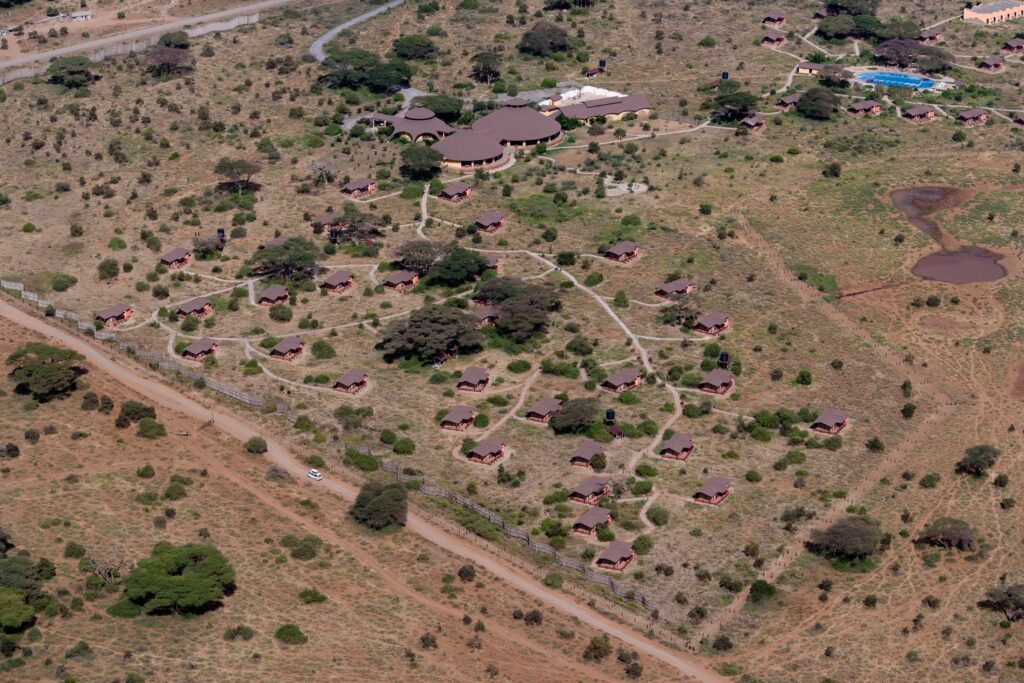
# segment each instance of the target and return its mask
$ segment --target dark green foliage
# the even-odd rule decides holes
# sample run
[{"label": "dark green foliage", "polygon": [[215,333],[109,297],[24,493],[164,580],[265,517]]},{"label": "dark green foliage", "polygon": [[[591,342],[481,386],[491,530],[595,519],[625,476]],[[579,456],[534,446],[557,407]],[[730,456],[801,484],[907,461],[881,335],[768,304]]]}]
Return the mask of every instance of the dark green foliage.
[{"label": "dark green foliage", "polygon": [[251,455],[260,455],[266,453],[268,449],[267,443],[262,437],[254,436],[245,442],[244,447],[246,452]]},{"label": "dark green foliage", "polygon": [[313,588],[300,591],[299,597],[304,604],[325,603],[327,599],[325,595]]},{"label": "dark green foliage", "polygon": [[146,464],[136,470],[136,475],[141,478],[146,479],[152,478],[156,474],[154,469],[151,464]]},{"label": "dark green foliage", "polygon": [[285,624],[278,628],[275,634],[275,638],[286,644],[299,645],[306,643],[309,639],[296,624]]},{"label": "dark green foliage", "polygon": [[441,153],[424,144],[413,144],[403,148],[400,154],[402,162],[400,168],[401,175],[414,180],[428,180],[439,173],[443,157]]},{"label": "dark green foliage", "polygon": [[224,633],[224,639],[228,641],[233,641],[240,638],[246,641],[250,640],[255,635],[255,631],[251,628],[245,625],[239,625],[226,629]]},{"label": "dark green foliage", "polygon": [[485,339],[472,316],[452,307],[435,305],[428,305],[412,312],[408,318],[393,321],[382,335],[382,340],[376,347],[384,352],[385,359],[392,361],[398,358],[416,358],[429,362],[442,361],[450,357],[478,350]]},{"label": "dark green foliage", "polygon": [[947,549],[972,550],[976,548],[978,534],[976,530],[962,520],[950,517],[940,517],[927,526],[921,533],[916,542],[941,547]]},{"label": "dark green foliage", "polygon": [[600,407],[597,399],[587,398],[571,399],[564,403],[561,410],[550,417],[549,424],[556,434],[575,433],[581,433],[587,430],[597,417]]},{"label": "dark green foliage", "polygon": [[124,428],[145,418],[156,419],[156,413],[155,408],[140,402],[132,400],[123,402],[115,424],[120,428]]},{"label": "dark green foliage", "polygon": [[488,301],[498,309],[499,317],[494,326],[497,332],[515,343],[522,343],[545,331],[547,327],[551,313],[561,309],[559,293],[555,288],[510,277],[498,277],[485,282],[473,296],[474,301]]},{"label": "dark green foliage", "polygon": [[846,516],[825,529],[812,531],[808,546],[813,550],[825,556],[848,560],[861,559],[874,553],[879,547],[882,537],[878,522],[866,517],[856,516]]},{"label": "dark green foliage", "polygon": [[749,601],[756,604],[775,596],[776,591],[775,587],[763,580],[759,580],[752,582],[749,593]]},{"label": "dark green foliage", "polygon": [[74,541],[69,541],[65,544],[64,555],[65,558],[74,559],[78,559],[84,557],[86,553],[85,547]]},{"label": "dark green foliage", "polygon": [[310,348],[312,356],[318,360],[323,360],[335,358],[337,354],[333,346],[327,341],[319,338],[318,340],[314,341]]},{"label": "dark green foliage", "polygon": [[940,72],[949,69],[953,63],[952,55],[937,47],[924,45],[913,39],[898,38],[883,42],[874,50],[875,60],[888,65],[894,65],[903,68],[915,66],[924,71]]},{"label": "dark green foliage", "polygon": [[547,21],[539,21],[523,34],[518,46],[519,50],[527,54],[543,57],[555,52],[563,52],[570,47],[569,37],[565,30]]},{"label": "dark green foliage", "polygon": [[190,40],[188,34],[183,31],[176,31],[164,34],[160,37],[157,44],[161,46],[185,50],[190,47]]},{"label": "dark green foliage", "polygon": [[293,312],[291,307],[287,305],[274,305],[269,308],[268,314],[271,319],[276,322],[288,322],[292,320],[293,316]]},{"label": "dark green foliage", "polygon": [[374,92],[383,92],[393,85],[403,86],[407,85],[412,74],[412,68],[404,61],[397,58],[384,63],[377,55],[359,48],[353,48],[346,50],[332,50],[327,60],[323,61],[322,68],[327,72],[319,80],[330,88],[358,88],[365,87]]},{"label": "dark green foliage", "polygon": [[1002,612],[1008,621],[1013,622],[1024,618],[1024,584],[1017,584],[1008,586],[1001,584],[1000,586],[987,590],[986,599],[979,602],[977,606],[990,610]]},{"label": "dark green foliage", "polygon": [[350,513],[359,522],[372,529],[382,529],[394,524],[405,525],[407,510],[407,490],[399,483],[385,484],[370,481],[362,486]]},{"label": "dark green foliage", "polygon": [[478,253],[456,245],[449,249],[447,254],[429,270],[428,283],[451,287],[455,287],[474,280],[486,269],[487,259]]},{"label": "dark green foliage", "polygon": [[408,60],[429,60],[434,58],[438,55],[438,50],[436,46],[428,37],[420,35],[415,34],[400,37],[393,42],[393,50],[396,57]]},{"label": "dark green foliage", "polygon": [[70,89],[78,89],[86,86],[99,78],[90,71],[98,66],[86,57],[76,55],[55,58],[50,64],[46,71],[49,82]]},{"label": "dark green foliage", "polygon": [[148,439],[155,439],[163,437],[167,434],[166,429],[164,425],[151,418],[143,418],[138,422],[137,436]]},{"label": "dark green foliage", "polygon": [[827,88],[816,86],[808,89],[797,104],[796,111],[805,117],[816,120],[830,120],[839,109],[839,98]]},{"label": "dark green foliage", "polygon": [[125,592],[121,603],[131,603],[142,613],[151,615],[200,613],[219,606],[220,602],[234,587],[235,571],[225,557],[212,545],[188,544],[177,546],[162,541],[155,546],[150,556],[139,561],[125,580]]},{"label": "dark green foliage", "polygon": [[29,394],[36,400],[41,402],[66,395],[75,389],[80,370],[73,362],[84,359],[78,353],[36,342],[33,342],[10,354],[6,360],[7,365],[12,366],[10,375],[16,384],[16,392]]},{"label": "dark green foliage", "polygon": [[607,658],[612,652],[612,648],[608,636],[603,634],[600,636],[594,636],[585,649],[582,656],[585,661],[590,662],[600,662]]},{"label": "dark green foliage", "polygon": [[983,444],[967,448],[964,455],[956,465],[956,472],[977,477],[983,476],[992,466],[1000,454],[1000,450],[988,444]]},{"label": "dark green foliage", "polygon": [[18,632],[23,630],[34,622],[34,609],[26,601],[26,593],[22,590],[0,585],[0,632]]},{"label": "dark green foliage", "polygon": [[714,101],[715,107],[724,121],[739,121],[756,112],[759,101],[757,97],[747,91],[736,91],[717,95]]},{"label": "dark green foliage", "polygon": [[306,238],[292,237],[280,245],[267,247],[258,251],[253,257],[254,273],[261,275],[299,280],[311,278],[315,272],[318,249],[316,245]]},{"label": "dark green foliage", "polygon": [[447,95],[428,95],[415,98],[412,103],[413,106],[420,106],[425,107],[433,111],[438,118],[448,123],[453,123],[458,120],[462,112],[463,106],[463,101],[459,98]]}]

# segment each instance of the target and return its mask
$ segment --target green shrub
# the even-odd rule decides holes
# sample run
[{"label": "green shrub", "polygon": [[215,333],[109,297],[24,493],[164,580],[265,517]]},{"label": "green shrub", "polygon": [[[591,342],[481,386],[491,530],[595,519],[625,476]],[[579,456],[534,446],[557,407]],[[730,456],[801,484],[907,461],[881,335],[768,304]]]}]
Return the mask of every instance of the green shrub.
[{"label": "green shrub", "polygon": [[167,434],[166,429],[162,424],[151,418],[144,418],[138,422],[137,436],[148,439],[155,439],[163,437]]},{"label": "green shrub", "polygon": [[275,638],[286,644],[297,645],[305,644],[309,639],[296,624],[284,624],[275,631]]},{"label": "green shrub", "polygon": [[260,455],[265,453],[269,450],[266,441],[262,437],[254,436],[247,440],[244,445],[244,448],[247,453],[251,455]]},{"label": "green shrub", "polygon": [[304,589],[299,593],[299,597],[304,604],[322,603],[327,601],[327,597],[315,589]]}]

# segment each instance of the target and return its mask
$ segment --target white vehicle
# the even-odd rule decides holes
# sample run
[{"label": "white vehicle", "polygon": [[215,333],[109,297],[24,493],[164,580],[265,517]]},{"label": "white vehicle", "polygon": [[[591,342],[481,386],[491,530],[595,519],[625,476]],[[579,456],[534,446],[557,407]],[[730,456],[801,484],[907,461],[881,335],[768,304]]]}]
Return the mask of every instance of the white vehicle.
[{"label": "white vehicle", "polygon": [[316,469],[311,469],[307,474],[307,476],[315,481],[320,481],[323,479],[323,475]]}]

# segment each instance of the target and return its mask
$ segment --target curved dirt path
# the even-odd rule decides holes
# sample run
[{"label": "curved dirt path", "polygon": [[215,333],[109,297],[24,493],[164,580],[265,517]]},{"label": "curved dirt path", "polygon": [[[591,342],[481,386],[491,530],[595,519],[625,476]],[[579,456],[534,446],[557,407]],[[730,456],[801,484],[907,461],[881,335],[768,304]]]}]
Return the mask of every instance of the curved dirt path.
[{"label": "curved dirt path", "polygon": [[[127,387],[172,410],[191,418],[210,423],[223,432],[243,442],[256,435],[265,438],[268,448],[266,458],[304,482],[307,468],[277,439],[220,406],[206,407],[170,386],[143,376],[129,366],[120,364],[110,357],[104,351],[72,333],[21,311],[5,301],[0,301],[0,316],[20,326],[48,337],[64,346],[80,353],[90,362]],[[525,572],[509,566],[498,558],[478,548],[469,541],[440,528],[411,510],[405,528],[451,553],[470,560],[524,593],[622,641],[643,654],[659,660],[688,676],[701,681],[725,681],[721,676],[692,659],[646,638],[627,627],[576,602],[572,597],[545,587]],[[348,501],[354,500],[359,490],[353,484],[328,475],[318,485]]]},{"label": "curved dirt path", "polygon": [[376,7],[351,19],[345,21],[329,30],[318,38],[310,45],[309,52],[317,61],[324,61],[327,56],[324,46],[347,29],[364,22],[395,7],[402,5],[406,0],[391,0],[385,4]]}]

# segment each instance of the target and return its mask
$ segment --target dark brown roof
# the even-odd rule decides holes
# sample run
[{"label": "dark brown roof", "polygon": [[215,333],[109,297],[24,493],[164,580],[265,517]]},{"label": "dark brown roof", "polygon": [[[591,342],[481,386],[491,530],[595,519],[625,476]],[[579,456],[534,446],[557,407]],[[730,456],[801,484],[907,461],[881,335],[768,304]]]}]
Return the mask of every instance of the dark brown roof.
[{"label": "dark brown roof", "polygon": [[192,355],[199,355],[212,351],[216,341],[208,337],[204,337],[194,342],[183,350],[183,354]]},{"label": "dark brown roof", "polygon": [[606,562],[616,564],[622,561],[630,559],[633,555],[633,551],[631,542],[616,540],[611,542],[607,548],[597,557],[597,562]]},{"label": "dark brown roof", "polygon": [[770,29],[765,31],[762,37],[762,40],[767,40],[776,41],[785,39],[787,34],[785,32],[775,29]]},{"label": "dark brown roof", "polygon": [[576,519],[573,526],[581,526],[587,529],[593,529],[602,524],[607,524],[610,518],[611,511],[607,509],[597,506],[593,506]]},{"label": "dark brown roof", "polygon": [[347,183],[341,188],[345,191],[351,192],[356,191],[362,191],[367,189],[376,182],[369,178],[358,178]]},{"label": "dark brown roof", "polygon": [[371,120],[392,126],[395,135],[406,134],[415,139],[423,135],[431,135],[440,139],[454,130],[447,123],[437,117],[433,111],[424,107],[413,107],[401,116],[395,116],[383,114],[374,114],[370,116]]},{"label": "dark brown roof", "polygon": [[526,99],[519,97],[511,97],[502,104],[507,107],[525,107],[529,105],[529,103]]},{"label": "dark brown roof", "polygon": [[607,478],[596,476],[592,476],[582,481],[574,488],[572,493],[585,497],[599,494],[603,492],[607,483]]},{"label": "dark brown roof", "polygon": [[501,158],[504,152],[503,147],[496,141],[477,132],[467,129],[461,129],[433,145],[433,148],[442,154],[445,160],[459,162],[472,162],[479,163],[491,161]]},{"label": "dark brown roof", "polygon": [[335,383],[334,386],[345,388],[357,385],[368,379],[368,371],[361,369],[350,369],[343,374]]},{"label": "dark brown roof", "polygon": [[779,102],[784,105],[794,105],[798,103],[802,98],[803,93],[795,93],[793,94],[787,95],[780,98]]},{"label": "dark brown roof", "polygon": [[546,416],[560,410],[562,406],[562,401],[552,397],[547,397],[538,400],[527,409],[527,415],[533,415]]},{"label": "dark brown roof", "polygon": [[968,120],[987,116],[987,110],[980,108],[972,108],[960,112],[957,117],[960,120]]},{"label": "dark brown roof", "polygon": [[461,405],[456,405],[451,408],[441,420],[442,423],[447,423],[458,424],[473,419],[474,415],[474,411],[469,406]]},{"label": "dark brown roof", "polygon": [[589,462],[596,455],[603,453],[604,449],[603,445],[598,442],[588,439],[580,443],[575,452],[572,454],[571,459],[581,459]]},{"label": "dark brown roof", "polygon": [[628,241],[622,241],[612,246],[605,250],[605,254],[608,255],[617,257],[630,254],[637,250],[640,247],[634,242],[626,240]]},{"label": "dark brown roof", "polygon": [[125,313],[131,310],[131,306],[124,304],[117,304],[101,310],[96,313],[95,317],[103,321],[119,317]]},{"label": "dark brown roof", "polygon": [[605,116],[632,113],[651,108],[648,98],[642,95],[629,95],[627,96],[617,96],[594,99],[559,107],[562,114],[568,118],[585,119],[600,116]]},{"label": "dark brown roof", "polygon": [[764,13],[764,19],[773,20],[781,20],[785,18],[785,14],[779,10],[770,10]]},{"label": "dark brown roof", "polygon": [[823,65],[813,62],[807,61],[803,61],[798,63],[797,68],[800,69],[815,71],[820,71],[822,66]]},{"label": "dark brown roof", "polygon": [[440,191],[440,195],[446,197],[452,197],[463,193],[472,188],[472,186],[465,182],[461,181],[457,181],[445,187]]},{"label": "dark brown roof", "polygon": [[489,374],[485,369],[478,367],[469,367],[464,370],[458,381],[458,384],[464,384],[476,385],[489,380]]},{"label": "dark brown roof", "polygon": [[492,210],[480,216],[475,222],[477,226],[486,227],[499,223],[503,219],[503,214],[497,211]]},{"label": "dark brown roof", "polygon": [[642,373],[632,368],[624,368],[614,373],[607,378],[604,383],[614,387],[628,385],[632,383],[638,378],[642,376]]},{"label": "dark brown roof", "polygon": [[178,261],[183,260],[192,253],[189,249],[180,247],[171,250],[161,257],[161,261],[165,263],[172,263]]},{"label": "dark brown roof", "polygon": [[555,118],[546,116],[526,106],[506,106],[483,116],[472,124],[472,130],[500,144],[520,144],[548,140],[558,136],[562,128]]},{"label": "dark brown roof", "polygon": [[712,312],[702,316],[695,321],[694,325],[708,329],[726,324],[730,320],[727,314],[719,312]]},{"label": "dark brown roof", "polygon": [[930,112],[934,112],[934,109],[932,107],[925,105],[919,105],[905,110],[905,114],[912,117],[925,116]]},{"label": "dark brown roof", "polygon": [[419,275],[413,271],[401,270],[390,273],[385,280],[385,284],[388,285],[393,286],[410,283]]},{"label": "dark brown roof", "polygon": [[660,293],[669,294],[674,294],[683,292],[695,283],[685,278],[680,278],[661,285],[657,291]]},{"label": "dark brown roof", "polygon": [[1014,38],[1009,40],[1004,43],[1004,47],[1015,48],[1013,49],[1024,47],[1024,39],[1020,38]]},{"label": "dark brown roof", "polygon": [[500,452],[506,443],[501,439],[496,437],[490,437],[477,444],[469,453],[478,457],[486,457],[494,455]]},{"label": "dark brown roof", "polygon": [[488,305],[475,307],[472,311],[473,318],[479,322],[491,319],[495,319],[499,316],[499,312],[496,307]]},{"label": "dark brown roof", "polygon": [[692,437],[686,434],[676,433],[669,439],[663,443],[660,452],[670,451],[675,453],[679,453],[694,448],[694,441]]},{"label": "dark brown roof", "polygon": [[994,56],[992,57],[988,57],[982,60],[981,63],[982,66],[1000,66],[1004,64],[1004,59],[999,56]]},{"label": "dark brown roof", "polygon": [[920,32],[918,36],[919,38],[926,39],[938,37],[942,35],[941,29],[936,28],[932,28],[928,29],[925,29]]},{"label": "dark brown roof", "polygon": [[324,280],[322,284],[331,287],[335,287],[346,283],[353,279],[352,272],[341,270],[334,273]]},{"label": "dark brown roof", "polygon": [[281,246],[287,242],[291,237],[287,235],[281,235],[272,239],[260,246],[260,248],[270,248],[274,247]]},{"label": "dark brown roof", "polygon": [[720,387],[728,385],[733,379],[733,374],[727,370],[720,368],[715,368],[706,374],[699,384],[714,387]]},{"label": "dark brown roof", "polygon": [[853,111],[865,111],[882,106],[876,101],[868,99],[856,102],[850,105],[849,109]]},{"label": "dark brown roof", "polygon": [[202,312],[209,303],[209,300],[205,297],[197,297],[179,305],[177,311],[181,314],[188,315],[194,313]]},{"label": "dark brown roof", "polygon": [[334,225],[340,222],[345,216],[344,212],[340,211],[336,211],[323,214],[313,218],[311,222],[315,224],[324,225]]},{"label": "dark brown roof", "polygon": [[486,255],[487,265],[488,268],[497,268],[501,259],[498,256],[493,254]]},{"label": "dark brown roof", "polygon": [[753,114],[743,119],[741,123],[749,127],[754,127],[765,123],[765,119],[759,114]]},{"label": "dark brown roof", "polygon": [[727,492],[729,488],[729,481],[725,476],[710,476],[698,491],[697,495],[709,498],[713,498]]},{"label": "dark brown roof", "polygon": [[827,408],[812,422],[812,425],[821,425],[829,427],[837,426],[842,424],[847,420],[847,416],[845,412],[834,408]]},{"label": "dark brown roof", "polygon": [[261,301],[276,301],[282,298],[288,298],[288,290],[284,285],[278,284],[274,284],[269,286],[260,294],[259,299]]},{"label": "dark brown roof", "polygon": [[271,353],[282,354],[286,354],[291,352],[300,351],[303,347],[303,341],[298,337],[293,335],[284,338],[276,345],[271,349]]}]

